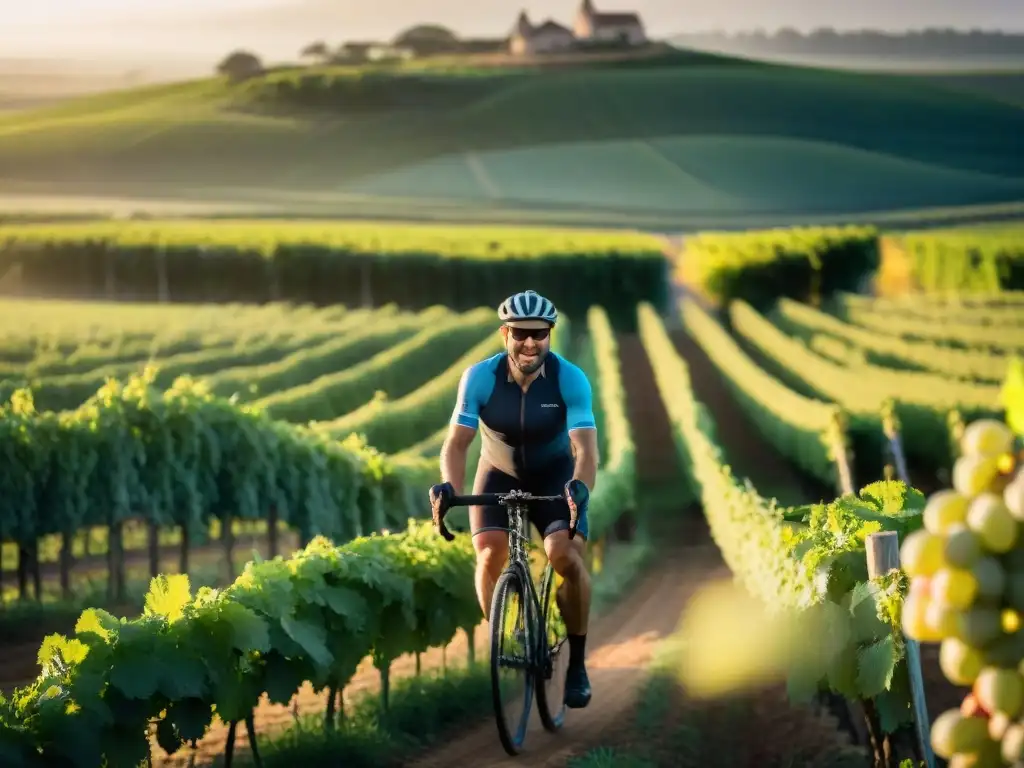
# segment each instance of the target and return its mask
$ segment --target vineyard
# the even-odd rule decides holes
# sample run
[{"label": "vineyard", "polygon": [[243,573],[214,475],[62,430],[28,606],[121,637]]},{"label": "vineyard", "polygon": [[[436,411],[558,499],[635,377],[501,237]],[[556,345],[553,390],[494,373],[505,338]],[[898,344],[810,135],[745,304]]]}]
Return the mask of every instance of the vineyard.
[{"label": "vineyard", "polygon": [[[695,235],[668,258],[656,238],[523,231],[373,230],[369,224],[108,222],[3,227],[0,260],[34,286],[91,299],[8,299],[0,307],[0,428],[4,436],[0,483],[10,501],[0,507],[0,631],[35,643],[29,668],[0,678],[0,762],[10,767],[184,765],[187,759],[289,763],[287,740],[275,743],[297,701],[315,713],[318,739],[356,738],[356,694],[376,691],[381,723],[411,695],[402,678],[429,680],[426,665],[466,659],[445,685],[465,685],[466,708],[450,714],[456,735],[432,765],[470,755],[480,765],[502,765],[492,724],[475,726],[490,705],[479,659],[489,652],[473,589],[474,555],[467,535],[447,545],[426,524],[426,499],[463,369],[502,349],[490,300],[515,283],[573,281],[551,348],[582,366],[592,382],[602,462],[591,504],[590,562],[596,576],[622,581],[645,555],[622,555],[647,537],[668,551],[666,570],[597,622],[593,708],[574,714],[563,737],[584,748],[616,736],[607,728],[644,695],[615,662],[615,647],[652,659],[643,631],[666,637],[695,590],[715,573],[728,573],[775,619],[804,629],[767,692],[777,717],[803,723],[771,758],[806,754],[797,731],[822,739],[818,755],[854,754],[835,746],[848,737],[860,750],[857,765],[887,766],[937,755],[963,767],[1011,764],[1019,758],[1022,687],[1016,571],[1021,513],[1012,432],[1022,435],[1024,325],[1018,228],[1008,227],[906,235],[859,227]],[[15,627],[20,610],[36,604],[36,616],[74,603],[76,620],[43,637]],[[105,599],[80,607],[86,573],[105,575]],[[116,284],[161,302],[97,301]],[[409,758],[396,739],[372,764],[399,765]],[[924,750],[915,735],[923,705],[935,729]],[[150,585],[143,599],[133,596],[130,574],[137,565]],[[881,566],[876,550],[894,537],[903,550]],[[957,719],[946,711],[969,684],[976,687]],[[830,731],[813,712],[828,709],[842,722]],[[207,561],[216,571],[206,586],[192,576]],[[238,303],[201,303],[230,288]],[[661,481],[672,499],[659,505],[650,494]]]}]

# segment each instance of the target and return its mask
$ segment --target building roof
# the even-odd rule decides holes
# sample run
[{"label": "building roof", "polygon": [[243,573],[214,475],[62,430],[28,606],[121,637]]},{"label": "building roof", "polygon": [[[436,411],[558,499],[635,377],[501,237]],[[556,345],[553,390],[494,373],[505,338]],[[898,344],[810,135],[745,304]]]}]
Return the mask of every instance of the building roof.
[{"label": "building roof", "polygon": [[621,26],[639,24],[640,22],[639,17],[637,13],[593,13],[593,21],[595,26]]},{"label": "building roof", "polygon": [[531,34],[534,35],[554,32],[572,35],[572,32],[566,27],[550,19],[549,19],[536,26],[531,30]]}]

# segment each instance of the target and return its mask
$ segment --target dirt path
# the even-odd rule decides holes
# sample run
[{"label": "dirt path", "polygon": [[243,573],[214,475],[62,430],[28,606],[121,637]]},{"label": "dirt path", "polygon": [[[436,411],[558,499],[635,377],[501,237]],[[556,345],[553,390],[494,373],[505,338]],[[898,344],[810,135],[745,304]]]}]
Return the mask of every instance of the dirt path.
[{"label": "dirt path", "polygon": [[657,486],[674,483],[680,481],[680,470],[672,427],[655,381],[648,357],[638,334],[617,334],[623,382],[627,400],[627,416],[632,429],[636,450],[636,462],[642,483]]},{"label": "dirt path", "polygon": [[562,732],[551,735],[543,729],[534,708],[523,754],[513,758],[505,753],[499,741],[493,717],[471,727],[463,737],[408,763],[412,768],[446,768],[463,762],[478,768],[522,766],[562,766],[568,758],[597,744],[630,713],[641,685],[646,678],[646,668],[658,643],[672,633],[689,598],[699,585],[709,580],[726,576],[728,572],[705,528],[703,534],[693,546],[677,548],[665,555],[660,565],[643,577],[636,590],[608,614],[593,624],[588,637],[588,668],[594,697],[586,710],[569,710]]},{"label": "dirt path", "polygon": [[703,350],[684,330],[676,330],[671,334],[677,350],[686,360],[696,398],[708,408],[715,422],[716,437],[737,477],[747,477],[764,497],[776,496],[781,503],[789,505],[833,498],[835,492],[816,483],[794,467],[763,438],[736,403],[722,376]]}]

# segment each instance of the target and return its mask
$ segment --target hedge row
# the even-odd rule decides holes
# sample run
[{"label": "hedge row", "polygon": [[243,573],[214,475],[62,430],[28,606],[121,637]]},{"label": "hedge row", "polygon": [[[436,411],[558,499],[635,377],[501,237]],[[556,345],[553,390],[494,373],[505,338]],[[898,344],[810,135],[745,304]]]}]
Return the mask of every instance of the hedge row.
[{"label": "hedge row", "polygon": [[495,306],[515,290],[531,288],[549,297],[565,313],[582,317],[592,303],[609,307],[616,323],[634,323],[633,305],[642,299],[666,308],[669,293],[666,261],[659,240],[647,235],[517,228],[393,225],[374,223],[216,221],[111,222],[0,227],[0,272],[19,265],[25,288],[68,296],[93,297],[114,296],[181,301],[280,301],[379,306],[393,302],[405,309],[421,309],[438,303],[464,312],[484,305]]},{"label": "hedge row", "polygon": [[681,280],[714,302],[723,305],[735,299],[741,299],[759,307],[769,306],[779,295],[807,301],[840,290],[856,290],[861,281],[876,268],[878,263],[877,232],[874,228],[849,226],[833,228],[798,228],[736,233],[704,233],[686,238],[677,270]]},{"label": "hedge row", "polygon": [[991,294],[995,292],[1024,289],[1024,225],[1009,225],[996,227],[969,228],[888,235],[883,239],[880,250],[881,257],[877,288],[880,295],[896,295],[909,292]]}]

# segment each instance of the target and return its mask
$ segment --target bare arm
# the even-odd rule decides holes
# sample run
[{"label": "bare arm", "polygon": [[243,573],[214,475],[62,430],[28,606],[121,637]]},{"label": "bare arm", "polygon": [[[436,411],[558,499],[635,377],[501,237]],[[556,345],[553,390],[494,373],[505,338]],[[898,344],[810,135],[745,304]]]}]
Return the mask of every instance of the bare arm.
[{"label": "bare arm", "polygon": [[574,454],[575,464],[573,479],[580,479],[592,492],[595,486],[599,460],[599,453],[596,429],[588,428],[570,430],[569,435]]},{"label": "bare arm", "polygon": [[441,450],[440,457],[440,469],[442,482],[450,482],[454,488],[457,495],[463,495],[466,464],[468,449],[474,438],[477,430],[472,428],[453,423],[449,426],[449,431]]}]

